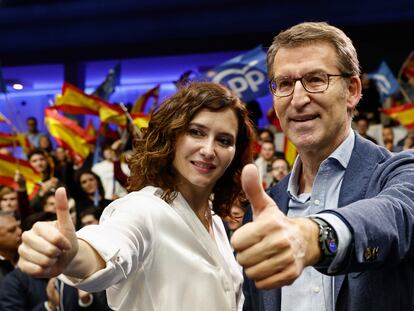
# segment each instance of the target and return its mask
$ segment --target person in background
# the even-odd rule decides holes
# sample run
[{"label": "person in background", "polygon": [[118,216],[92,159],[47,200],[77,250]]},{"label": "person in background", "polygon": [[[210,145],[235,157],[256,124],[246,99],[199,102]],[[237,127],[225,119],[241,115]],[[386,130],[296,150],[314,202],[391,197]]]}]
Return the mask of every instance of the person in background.
[{"label": "person in background", "polygon": [[27,196],[25,177],[17,170],[14,177],[15,187],[3,186],[0,190],[0,210],[7,212],[13,212],[16,218],[22,221],[32,213],[33,213],[33,209],[31,208],[28,195]]},{"label": "person in background", "polygon": [[275,185],[288,175],[290,170],[289,164],[286,160],[285,158],[278,158],[274,159],[271,165],[272,165],[272,169],[271,174],[273,178],[272,183],[271,181],[270,187]]},{"label": "person in background", "polygon": [[[34,278],[24,273],[18,268],[7,274],[0,284],[0,310],[5,311],[25,311],[29,310],[50,311],[64,310],[73,311],[105,311],[110,310],[107,305],[105,297],[100,294],[92,294],[67,285],[55,277],[49,279],[45,278]],[[56,219],[56,214],[52,212],[40,212],[33,215],[25,224],[29,230],[31,226],[36,219],[48,220],[52,220]]]},{"label": "person in background", "polygon": [[45,222],[35,224],[33,229],[24,234],[20,254],[19,267],[25,272],[38,277],[53,277],[65,272],[65,281],[87,291],[107,290],[109,305],[118,310],[178,310],[182,311],[241,310],[243,297],[241,292],[242,276],[233,254],[221,219],[230,214],[231,207],[241,194],[240,174],[244,165],[252,162],[251,148],[254,130],[246,109],[237,96],[222,85],[206,82],[195,82],[180,89],[163,103],[151,116],[149,124],[142,139],[135,141],[135,149],[131,159],[130,194],[115,201],[105,209],[98,225],[85,226],[76,234],[72,223],[69,218],[64,189],[60,188],[56,193],[58,224]]},{"label": "person in background", "polygon": [[47,134],[41,134],[39,138],[39,142],[38,147],[43,150],[51,157],[53,157],[53,151],[54,151],[52,142],[50,138]]},{"label": "person in background", "polygon": [[87,208],[92,206],[103,209],[113,201],[105,198],[105,192],[101,181],[98,175],[92,171],[88,169],[83,169],[76,172],[75,177],[75,184],[78,190],[75,193],[74,197],[76,208],[78,228],[81,225],[80,216],[83,212]]},{"label": "person in background", "polygon": [[22,231],[20,227],[20,222],[17,220],[12,212],[8,212],[0,211],[0,284],[1,284],[5,276],[12,271],[13,271],[17,263],[18,257],[18,247],[21,242],[21,237]]},{"label": "person in background", "polygon": [[27,137],[29,141],[32,148],[35,148],[40,147],[39,144],[40,137],[43,135],[46,135],[46,133],[39,132],[38,128],[38,124],[37,119],[33,116],[31,116],[26,119],[27,133]]},{"label": "person in background", "polygon": [[50,190],[56,190],[58,186],[62,186],[63,184],[58,178],[54,177],[54,170],[53,163],[49,161],[49,158],[45,151],[39,148],[34,148],[29,151],[27,156],[30,164],[34,169],[37,172],[42,174],[42,181],[41,186],[35,197],[29,202],[35,212],[42,211],[42,199],[45,193]]},{"label": "person in background", "polygon": [[19,208],[18,199],[18,195],[16,191],[12,188],[7,186],[3,186],[0,190],[0,210],[7,212],[14,212],[12,213],[18,212]]},{"label": "person in background", "polygon": [[290,175],[266,192],[261,187],[257,170],[251,163],[242,172],[243,189],[253,208],[253,221],[245,224],[234,233],[231,241],[246,275],[246,310],[291,310],[394,311],[412,310],[414,306],[414,183],[414,154],[410,152],[392,153],[380,146],[374,144],[353,131],[351,127],[352,118],[361,96],[360,69],[356,51],[351,41],[342,30],[323,22],[306,22],[295,25],[276,36],[267,53],[269,82],[275,108],[284,132],[297,149],[298,155]]},{"label": "person in background", "polygon": [[81,227],[87,226],[85,225],[99,224],[99,220],[103,211],[103,209],[101,208],[97,208],[93,206],[91,206],[87,208],[81,213],[79,219],[80,217]]},{"label": "person in background", "polygon": [[[56,207],[55,190],[48,190],[43,197],[42,204],[43,208],[42,212],[56,214]],[[68,200],[69,212],[71,216],[73,222],[76,226],[77,222],[76,205],[76,204],[73,198],[69,197]]]},{"label": "person in background", "polygon": [[[116,179],[114,171],[114,162],[118,160],[116,152],[112,147],[112,143],[105,142],[102,146],[102,150],[104,159],[102,161],[97,163],[92,166],[92,170],[95,174],[99,176],[102,182],[105,192],[105,199],[109,200],[113,200],[117,198],[121,197],[127,194],[126,190]],[[127,164],[123,163],[119,163],[124,174],[129,175],[129,169]]]},{"label": "person in background", "polygon": [[274,133],[270,130],[266,128],[262,128],[258,129],[258,138],[259,144],[260,144],[265,141],[268,141],[273,143],[275,142]]},{"label": "person in background", "polygon": [[383,126],[382,133],[383,144],[385,148],[392,152],[396,152],[397,150],[396,146],[394,144],[394,134],[393,127],[391,126]]},{"label": "person in background", "polygon": [[225,218],[224,221],[225,226],[228,238],[230,239],[233,233],[242,225],[244,216],[245,214],[245,209],[244,204],[240,201],[236,201],[231,208],[230,213],[230,215]]},{"label": "person in background", "polygon": [[412,149],[414,146],[414,128],[408,128],[406,129],[407,133],[404,137],[397,142],[396,147],[396,151],[407,150]]},{"label": "person in background", "polygon": [[366,116],[361,115],[360,117],[359,115],[356,121],[356,128],[359,134],[360,135],[365,138],[371,141],[376,144],[377,144],[377,140],[367,134],[370,124],[368,118],[364,117]]},{"label": "person in background", "polygon": [[254,162],[258,169],[262,182],[264,188],[266,188],[272,183],[271,166],[272,162],[275,157],[275,146],[273,142],[269,141],[263,141],[261,144],[260,152],[258,157]]}]

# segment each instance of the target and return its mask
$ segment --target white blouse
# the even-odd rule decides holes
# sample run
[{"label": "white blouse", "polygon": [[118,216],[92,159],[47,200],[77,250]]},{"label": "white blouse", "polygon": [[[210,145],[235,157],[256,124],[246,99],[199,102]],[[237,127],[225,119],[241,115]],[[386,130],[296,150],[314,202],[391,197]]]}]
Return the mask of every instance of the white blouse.
[{"label": "white blouse", "polygon": [[108,304],[113,310],[174,311],[212,311],[241,310],[243,300],[241,288],[243,278],[239,267],[234,258],[221,218],[213,214],[213,225],[214,241],[180,193],[170,206],[161,199],[162,189],[153,187],[147,187],[139,191],[133,192],[113,202],[105,209],[100,220],[100,224],[87,226],[78,231],[78,237],[91,244],[106,262],[106,267],[83,280],[70,279],[64,276],[60,276],[65,282],[86,291],[93,292],[107,289]]}]

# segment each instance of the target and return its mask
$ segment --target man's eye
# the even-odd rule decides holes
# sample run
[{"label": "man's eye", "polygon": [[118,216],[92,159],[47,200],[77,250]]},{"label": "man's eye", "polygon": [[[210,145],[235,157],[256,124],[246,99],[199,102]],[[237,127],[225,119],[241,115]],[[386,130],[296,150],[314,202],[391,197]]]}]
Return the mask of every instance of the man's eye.
[{"label": "man's eye", "polygon": [[283,89],[290,88],[292,84],[292,81],[289,79],[282,79],[278,81],[277,82],[277,86],[279,89]]},{"label": "man's eye", "polygon": [[311,75],[306,77],[306,82],[309,84],[322,84],[326,83],[326,78],[324,76],[318,75]]}]

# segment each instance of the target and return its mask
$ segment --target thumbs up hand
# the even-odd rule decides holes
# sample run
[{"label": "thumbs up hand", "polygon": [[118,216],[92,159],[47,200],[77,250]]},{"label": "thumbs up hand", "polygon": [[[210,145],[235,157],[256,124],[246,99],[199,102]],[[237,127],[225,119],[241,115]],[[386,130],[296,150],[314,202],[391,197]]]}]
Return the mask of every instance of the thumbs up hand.
[{"label": "thumbs up hand", "polygon": [[261,185],[257,169],[253,164],[247,164],[242,171],[242,185],[253,211],[253,222],[247,223],[236,231],[232,236],[231,243],[237,254],[237,260],[244,267],[246,275],[255,281],[257,288],[273,288],[291,284],[299,277],[305,266],[314,264],[319,260],[320,254],[318,239],[319,228],[312,220],[305,218],[289,218],[280,211],[276,204],[265,192]]},{"label": "thumbs up hand", "polygon": [[18,263],[19,268],[24,272],[32,276],[48,278],[56,276],[62,273],[78,252],[79,248],[74,226],[69,211],[65,189],[60,188],[55,192],[57,220],[48,222],[38,222],[34,224],[31,230],[27,231],[22,234],[22,243],[19,247],[18,251],[20,257]]}]

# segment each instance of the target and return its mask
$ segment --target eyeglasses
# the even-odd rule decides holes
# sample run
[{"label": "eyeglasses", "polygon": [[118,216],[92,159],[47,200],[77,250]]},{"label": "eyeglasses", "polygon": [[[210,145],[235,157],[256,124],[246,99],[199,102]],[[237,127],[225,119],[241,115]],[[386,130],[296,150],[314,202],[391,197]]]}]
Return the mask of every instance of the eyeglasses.
[{"label": "eyeglasses", "polygon": [[303,87],[307,92],[312,93],[320,93],[325,91],[328,89],[331,76],[332,77],[349,77],[352,75],[346,74],[329,74],[322,72],[310,72],[299,78],[285,77],[280,77],[274,78],[269,82],[269,86],[271,91],[275,96],[280,97],[285,97],[289,96],[293,94],[295,85],[297,81],[300,81]]}]

